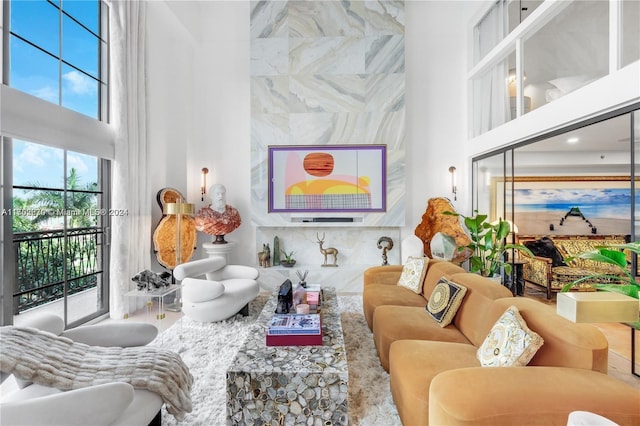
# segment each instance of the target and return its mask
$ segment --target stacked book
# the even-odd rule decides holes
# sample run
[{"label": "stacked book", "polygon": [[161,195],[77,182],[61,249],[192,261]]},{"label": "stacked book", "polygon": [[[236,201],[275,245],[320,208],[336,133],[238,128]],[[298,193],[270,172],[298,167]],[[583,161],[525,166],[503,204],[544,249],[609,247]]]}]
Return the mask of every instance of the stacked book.
[{"label": "stacked book", "polygon": [[309,306],[310,313],[316,313],[320,311],[322,296],[321,289],[320,285],[314,284],[312,285],[307,285],[306,292],[307,303]]},{"label": "stacked book", "polygon": [[295,346],[322,345],[322,328],[320,314],[274,314],[270,321],[266,336],[266,346]]}]

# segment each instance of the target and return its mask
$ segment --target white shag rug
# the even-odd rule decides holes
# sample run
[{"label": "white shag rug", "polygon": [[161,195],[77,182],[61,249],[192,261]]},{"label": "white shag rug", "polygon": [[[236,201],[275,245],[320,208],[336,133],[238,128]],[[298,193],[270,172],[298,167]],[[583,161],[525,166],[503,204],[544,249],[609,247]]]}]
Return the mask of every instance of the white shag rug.
[{"label": "white shag rug", "polygon": [[[226,425],[226,371],[237,351],[246,338],[250,326],[255,320],[271,293],[262,292],[250,305],[250,314],[247,318],[238,315],[226,321],[215,323],[202,323],[183,317],[150,344],[173,350],[178,353],[189,368],[195,380],[191,393],[193,409],[180,424],[163,408],[162,425],[205,425],[209,426]],[[368,328],[362,310],[361,295],[339,296],[338,299],[347,354],[349,373],[349,424],[356,425],[396,426],[401,424],[389,387],[389,377],[379,363],[371,332]]]}]

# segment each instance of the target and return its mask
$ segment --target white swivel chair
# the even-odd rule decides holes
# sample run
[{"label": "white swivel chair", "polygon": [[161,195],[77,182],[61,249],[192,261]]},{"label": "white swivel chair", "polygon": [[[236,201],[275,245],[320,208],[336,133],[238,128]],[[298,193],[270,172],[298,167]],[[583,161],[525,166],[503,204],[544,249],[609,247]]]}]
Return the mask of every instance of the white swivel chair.
[{"label": "white swivel chair", "polygon": [[[60,425],[119,425],[144,426],[161,424],[160,413],[163,401],[157,393],[142,389],[135,389],[127,383],[110,383],[73,390],[63,391],[50,387],[23,381],[9,374],[3,381],[0,391],[0,420],[3,425],[37,425],[41,426]],[[144,346],[157,337],[158,329],[150,324],[127,322],[123,323],[117,322],[84,326],[64,331],[64,320],[58,316],[50,313],[42,313],[18,325],[35,328],[68,338],[74,341],[94,346],[117,346],[121,347]]]},{"label": "white swivel chair", "polygon": [[[257,281],[259,273],[256,268],[240,265],[227,265],[224,256],[213,256],[177,265],[173,272],[176,279],[181,281],[182,289],[182,309],[185,316],[201,322],[215,322],[227,319],[238,313],[248,315],[248,303],[257,297],[259,293],[259,285]],[[197,278],[205,275],[207,279]]]}]

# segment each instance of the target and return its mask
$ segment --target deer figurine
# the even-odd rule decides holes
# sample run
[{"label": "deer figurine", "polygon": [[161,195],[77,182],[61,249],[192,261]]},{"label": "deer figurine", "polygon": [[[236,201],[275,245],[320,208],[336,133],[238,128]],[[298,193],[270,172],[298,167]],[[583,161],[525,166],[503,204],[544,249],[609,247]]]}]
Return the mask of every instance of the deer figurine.
[{"label": "deer figurine", "polygon": [[[338,251],[336,248],[332,248],[332,247],[324,249],[323,246],[324,241],[325,237],[325,235],[323,232],[323,236],[321,240],[318,234],[317,235],[318,242],[320,250],[320,251],[324,256],[324,262],[323,267],[329,266],[333,267],[337,267],[337,261]],[[327,255],[330,255],[329,254],[333,255],[333,264],[327,264]]]}]

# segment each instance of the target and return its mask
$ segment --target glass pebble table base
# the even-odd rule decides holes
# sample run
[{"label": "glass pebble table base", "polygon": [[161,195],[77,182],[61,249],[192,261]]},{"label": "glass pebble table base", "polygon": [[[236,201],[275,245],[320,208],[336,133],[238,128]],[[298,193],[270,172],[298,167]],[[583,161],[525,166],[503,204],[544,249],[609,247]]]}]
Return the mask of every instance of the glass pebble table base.
[{"label": "glass pebble table base", "polygon": [[271,296],[227,371],[227,425],[348,425],[348,376],[347,359],[335,288],[323,287],[325,299],[322,306],[323,346],[266,346],[265,335],[269,320],[275,311],[277,294]]}]

